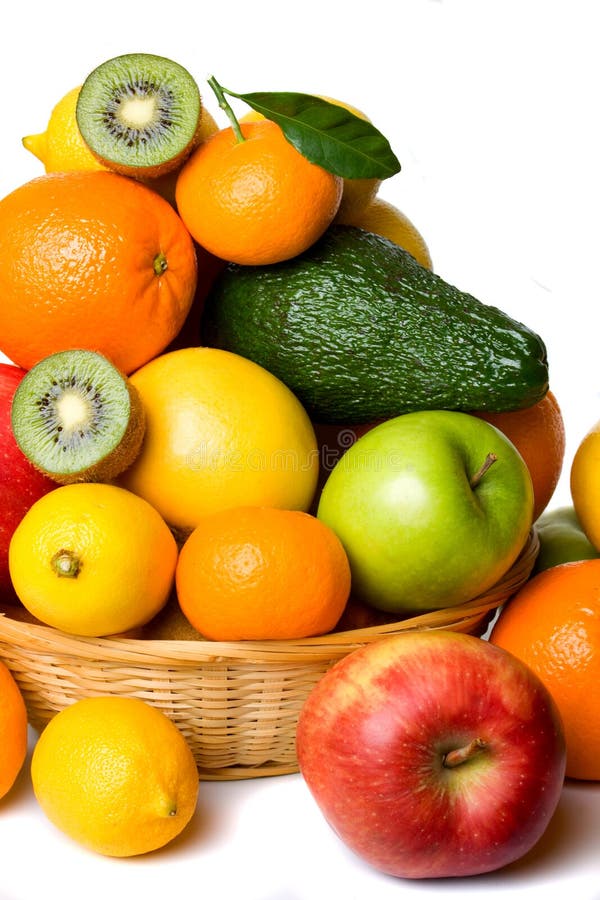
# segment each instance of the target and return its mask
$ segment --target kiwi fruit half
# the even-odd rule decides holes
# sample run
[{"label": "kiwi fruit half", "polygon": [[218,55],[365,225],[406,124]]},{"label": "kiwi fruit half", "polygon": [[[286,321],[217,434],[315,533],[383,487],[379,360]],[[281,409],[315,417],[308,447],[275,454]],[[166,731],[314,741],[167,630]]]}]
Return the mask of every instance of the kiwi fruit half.
[{"label": "kiwi fruit half", "polygon": [[13,398],[11,412],[12,429],[17,443],[24,454],[35,466],[59,484],[87,481],[109,481],[125,470],[133,461],[140,450],[145,431],[145,413],[140,397],[132,384],[106,357],[94,351],[77,349],[61,351],[46,357],[30,369],[20,382]]},{"label": "kiwi fruit half", "polygon": [[183,66],[169,59],[151,54],[136,53],[122,55],[103,62],[88,75],[81,87],[76,106],[76,119],[82,137],[98,160],[108,168],[129,176],[145,178],[159,177],[177,168],[199,141],[202,107],[198,84]]}]

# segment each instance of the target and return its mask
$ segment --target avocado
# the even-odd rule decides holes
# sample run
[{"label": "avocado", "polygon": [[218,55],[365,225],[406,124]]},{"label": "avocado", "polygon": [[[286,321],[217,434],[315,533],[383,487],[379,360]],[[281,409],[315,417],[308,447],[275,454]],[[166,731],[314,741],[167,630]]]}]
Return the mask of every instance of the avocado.
[{"label": "avocado", "polygon": [[385,238],[354,226],[333,226],[308,251],[288,261],[268,266],[226,265],[207,298],[201,321],[201,343],[235,352],[258,363],[284,382],[299,398],[314,422],[361,423],[423,409],[502,411],[532,406],[548,392],[547,350],[539,336],[495,307],[486,305],[417,263],[409,253]]}]

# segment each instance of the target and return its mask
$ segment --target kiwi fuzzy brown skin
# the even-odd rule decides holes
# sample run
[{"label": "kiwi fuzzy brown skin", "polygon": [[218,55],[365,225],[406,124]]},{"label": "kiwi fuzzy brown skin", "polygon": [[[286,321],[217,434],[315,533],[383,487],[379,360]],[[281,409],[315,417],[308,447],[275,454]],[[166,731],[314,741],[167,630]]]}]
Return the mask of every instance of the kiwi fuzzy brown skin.
[{"label": "kiwi fuzzy brown skin", "polygon": [[[198,87],[189,72],[182,66],[167,58],[145,53],[133,53],[115,57],[100,64],[85,79],[77,99],[76,116],[80,133],[92,153],[101,164],[112,171],[147,182],[161,178],[178,169],[203,138],[203,107]],[[149,123],[148,128],[162,127],[178,139],[166,147],[151,135],[143,135],[135,124],[125,125],[118,120],[114,110],[124,101],[126,92],[138,96],[150,84],[149,96],[160,96],[161,88],[168,96],[173,108],[163,113],[164,126]],[[175,115],[177,102],[184,111],[176,131],[172,121]],[[174,102],[171,89],[179,92],[178,101]]]},{"label": "kiwi fuzzy brown skin", "polygon": [[[41,361],[29,371],[20,384],[13,398],[11,417],[14,436],[22,451],[35,467],[58,484],[63,485],[81,482],[110,482],[117,478],[135,459],[139,453],[145,436],[146,422],[145,409],[138,391],[126,376],[117,370],[107,358],[93,351],[67,350],[53,354]],[[95,453],[97,458],[90,462],[81,455],[81,465],[77,465],[79,458],[66,456],[67,464],[63,466],[55,463],[56,457],[43,447],[58,442],[57,432],[64,430],[59,418],[50,426],[43,427],[40,410],[52,403],[43,389],[51,384],[55,388],[65,387],[62,381],[69,365],[74,365],[77,373],[77,363],[81,358],[98,362],[102,367],[104,377],[112,377],[120,392],[118,411],[120,416],[127,417],[125,426],[116,443],[112,436],[106,440],[107,450],[103,454],[101,443]],[[66,390],[81,389],[75,380],[66,386]],[[92,402],[96,402],[101,390],[94,389],[96,393]],[[123,404],[125,391],[128,403]],[[81,380],[90,381],[88,376]]]}]

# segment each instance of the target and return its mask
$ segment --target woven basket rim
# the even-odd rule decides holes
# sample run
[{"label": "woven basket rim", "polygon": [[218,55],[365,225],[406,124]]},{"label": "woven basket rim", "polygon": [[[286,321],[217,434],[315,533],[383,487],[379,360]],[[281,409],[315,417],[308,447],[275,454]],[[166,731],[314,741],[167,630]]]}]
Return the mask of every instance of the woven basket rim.
[{"label": "woven basket rim", "polygon": [[284,662],[298,664],[338,658],[367,643],[405,631],[451,628],[467,630],[468,624],[482,618],[505,602],[522,584],[530,574],[539,550],[539,539],[536,529],[532,527],[525,545],[514,564],[493,587],[479,596],[463,604],[420,614],[393,622],[349,631],[332,632],[324,635],[297,640],[244,641],[235,642],[175,640],[111,637],[92,638],[67,634],[45,625],[22,622],[0,612],[0,640],[7,640],[21,648],[50,654],[59,653],[88,658],[89,663],[124,662],[130,664],[167,666],[180,664],[197,665],[220,663],[226,660],[242,663]]}]

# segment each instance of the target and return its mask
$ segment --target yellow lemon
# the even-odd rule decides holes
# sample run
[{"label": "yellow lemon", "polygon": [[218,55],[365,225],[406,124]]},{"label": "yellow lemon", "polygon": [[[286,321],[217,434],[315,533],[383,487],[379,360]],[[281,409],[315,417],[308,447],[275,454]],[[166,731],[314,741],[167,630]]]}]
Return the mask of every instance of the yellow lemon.
[{"label": "yellow lemon", "polygon": [[118,486],[100,483],[77,483],[56,488],[34,503],[13,533],[9,549],[9,570],[16,593],[27,610],[39,620],[64,632],[87,636],[103,636],[127,631],[146,623],[165,605],[173,584],[178,552],[174,537],[157,511],[146,501]]},{"label": "yellow lemon", "polygon": [[36,799],[49,820],[73,840],[93,851],[108,856],[125,857],[148,853],[165,845],[181,833],[195,812],[199,782],[198,772],[191,749],[176,726],[163,712],[140,699],[131,697],[99,696],[79,700],[56,714],[42,732],[34,748],[31,765],[31,778]]},{"label": "yellow lemon", "polygon": [[571,465],[570,476],[570,491],[576,515],[588,539],[599,552],[600,550],[600,421],[596,421],[589,429],[577,446]]},{"label": "yellow lemon", "polygon": [[[357,214],[367,206],[376,195],[381,183],[380,179],[363,178],[361,179],[344,179],[342,197],[335,221],[341,221],[344,217]],[[369,118],[362,111],[351,105],[328,96],[317,95],[322,99],[345,109],[364,120],[370,122]],[[240,122],[258,121],[264,118],[260,113],[253,110],[241,117]]]},{"label": "yellow lemon", "polygon": [[421,234],[409,218],[395,206],[379,197],[375,197],[362,211],[355,214],[342,216],[340,224],[352,225],[387,238],[409,252],[422,266],[431,270],[433,268],[431,256],[427,245]]},{"label": "yellow lemon", "polygon": [[119,483],[148,500],[174,529],[189,533],[206,513],[236,506],[266,506],[306,510],[310,507],[318,475],[318,452],[314,429],[304,408],[294,394],[277,378],[259,365],[234,353],[209,347],[191,347],[160,355],[136,371],[130,378],[141,397],[146,413],[146,431],[143,446],[135,461],[119,479]]},{"label": "yellow lemon", "polygon": [[45,132],[27,136],[22,139],[23,145],[43,163],[47,173],[60,171],[83,170],[101,170],[106,168],[99,163],[82,138],[76,122],[75,112],[80,85],[69,91],[53,108]]}]

